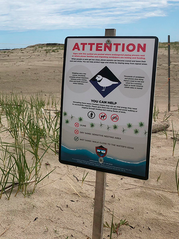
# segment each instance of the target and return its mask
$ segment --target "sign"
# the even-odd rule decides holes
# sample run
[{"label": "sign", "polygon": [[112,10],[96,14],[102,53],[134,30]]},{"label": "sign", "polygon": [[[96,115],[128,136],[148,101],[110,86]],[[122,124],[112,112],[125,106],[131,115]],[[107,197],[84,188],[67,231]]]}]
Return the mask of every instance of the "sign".
[{"label": "sign", "polygon": [[157,37],[67,37],[65,41],[64,61],[62,91],[61,109],[60,146],[59,160],[62,163],[128,176],[143,179],[148,179],[150,147],[153,103],[158,42]]}]

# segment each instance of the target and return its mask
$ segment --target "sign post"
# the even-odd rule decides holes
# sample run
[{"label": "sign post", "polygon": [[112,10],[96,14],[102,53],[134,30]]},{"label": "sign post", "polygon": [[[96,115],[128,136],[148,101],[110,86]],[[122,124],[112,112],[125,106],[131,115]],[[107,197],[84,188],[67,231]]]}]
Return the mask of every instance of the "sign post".
[{"label": "sign post", "polygon": [[[95,195],[94,209],[93,224],[93,230],[92,239],[102,239],[103,231],[103,219],[105,199],[106,178],[106,173],[98,171],[96,171],[96,176]],[[116,29],[106,29],[105,32],[105,36],[115,36],[116,34]]]},{"label": "sign post", "polygon": [[102,239],[103,233],[103,222],[104,216],[103,218],[104,210],[105,198],[106,180],[106,173],[98,171],[96,171],[96,179],[95,192],[94,211],[93,220],[93,224],[92,239]]}]

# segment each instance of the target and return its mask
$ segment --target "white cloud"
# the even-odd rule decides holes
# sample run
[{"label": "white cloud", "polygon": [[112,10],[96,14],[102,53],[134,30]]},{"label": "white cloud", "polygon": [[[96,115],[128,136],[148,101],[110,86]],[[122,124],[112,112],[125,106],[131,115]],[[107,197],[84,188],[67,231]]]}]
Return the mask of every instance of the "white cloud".
[{"label": "white cloud", "polygon": [[144,18],[159,16],[166,16],[168,6],[179,4],[179,0],[175,0],[171,1],[163,0],[134,1],[130,0],[107,0],[82,0],[76,1],[72,0],[68,0],[68,2],[64,2],[64,0],[30,0],[26,1],[22,0],[0,0],[0,30],[16,30],[20,31],[32,29],[55,29],[78,28],[100,27],[109,26],[113,24],[128,23]]}]

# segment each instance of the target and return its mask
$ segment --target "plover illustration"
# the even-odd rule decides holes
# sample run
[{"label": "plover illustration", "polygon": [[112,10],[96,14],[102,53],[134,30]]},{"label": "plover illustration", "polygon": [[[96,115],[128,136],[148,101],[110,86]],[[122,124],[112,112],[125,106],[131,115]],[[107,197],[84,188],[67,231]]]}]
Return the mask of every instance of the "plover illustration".
[{"label": "plover illustration", "polygon": [[115,82],[110,80],[106,78],[101,76],[102,75],[97,75],[96,78],[97,81],[100,86],[103,87],[102,91],[105,91],[107,89],[105,88],[114,84],[118,84],[120,82]]}]

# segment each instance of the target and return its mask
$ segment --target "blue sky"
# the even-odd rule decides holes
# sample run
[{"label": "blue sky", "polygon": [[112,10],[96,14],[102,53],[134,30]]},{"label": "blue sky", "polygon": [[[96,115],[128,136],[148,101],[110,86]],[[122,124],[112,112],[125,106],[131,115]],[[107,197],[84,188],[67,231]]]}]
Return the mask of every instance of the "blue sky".
[{"label": "blue sky", "polygon": [[63,43],[66,36],[104,36],[105,29],[110,28],[115,28],[118,36],[157,36],[160,42],[166,42],[169,34],[172,41],[179,41],[179,29],[178,25],[179,19],[179,0],[173,0],[169,1],[165,0],[148,0],[144,1],[120,0],[78,0],[30,0],[26,1],[22,0],[0,0],[0,49],[27,47],[25,46],[41,43]]}]

